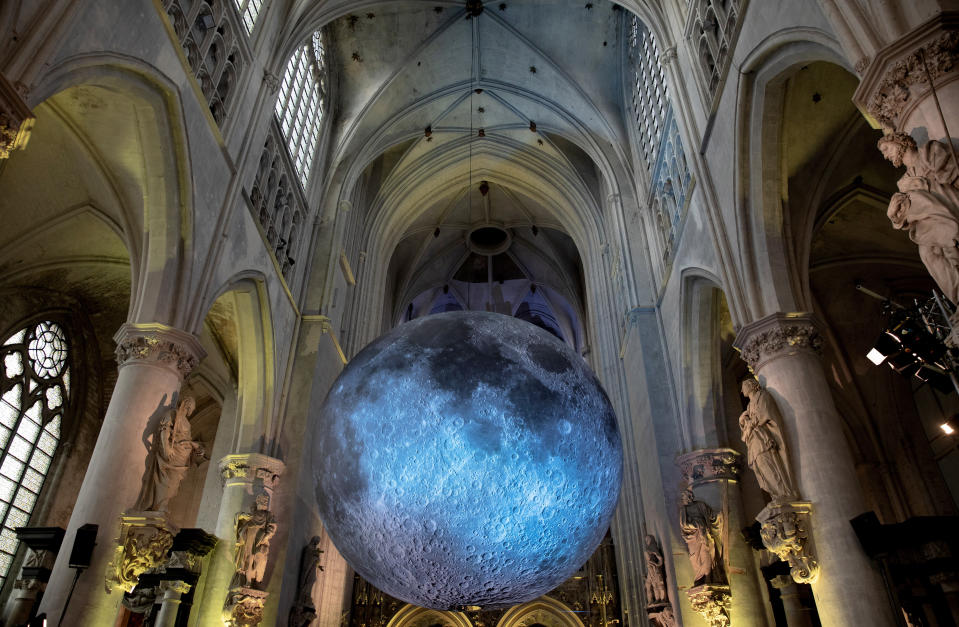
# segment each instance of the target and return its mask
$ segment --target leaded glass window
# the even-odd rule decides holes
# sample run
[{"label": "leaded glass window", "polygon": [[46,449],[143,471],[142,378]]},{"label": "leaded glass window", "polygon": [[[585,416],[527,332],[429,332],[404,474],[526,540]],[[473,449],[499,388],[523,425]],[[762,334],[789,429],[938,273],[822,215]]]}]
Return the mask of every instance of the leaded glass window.
[{"label": "leaded glass window", "polygon": [[248,33],[252,33],[258,16],[262,6],[262,0],[233,0],[239,14]]},{"label": "leaded glass window", "polygon": [[281,83],[275,109],[275,113],[302,186],[306,188],[315,154],[328,95],[328,77],[325,46],[321,32],[317,31],[309,42],[305,43],[296,50],[289,61]]},{"label": "leaded glass window", "polygon": [[665,121],[669,107],[664,71],[659,59],[659,52],[653,35],[634,14],[628,23],[628,55],[632,75],[630,83],[632,105],[639,137],[640,149],[648,171],[651,170],[662,135]]},{"label": "leaded glass window", "polygon": [[7,338],[0,347],[0,486],[0,587],[8,575],[18,544],[14,528],[27,525],[59,442],[61,426],[70,396],[71,384],[68,340],[64,329],[55,322],[42,321],[28,325]]}]

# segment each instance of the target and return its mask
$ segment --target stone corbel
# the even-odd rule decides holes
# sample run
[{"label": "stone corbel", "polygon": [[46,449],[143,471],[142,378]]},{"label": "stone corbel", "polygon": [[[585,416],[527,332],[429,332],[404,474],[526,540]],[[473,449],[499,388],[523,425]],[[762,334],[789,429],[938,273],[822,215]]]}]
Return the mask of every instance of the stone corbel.
[{"label": "stone corbel", "polygon": [[820,569],[813,553],[809,533],[811,522],[811,503],[802,501],[783,503],[770,503],[757,515],[757,520],[760,524],[760,533],[764,546],[770,551],[789,564],[791,577],[798,583],[814,583],[818,580]]},{"label": "stone corbel", "polygon": [[172,525],[158,512],[127,512],[120,516],[120,530],[113,559],[108,567],[106,579],[106,591],[111,592],[116,588],[129,592],[133,591],[139,581],[140,575],[151,569],[157,568],[165,561],[172,546],[177,529]]},{"label": "stone corbel", "polygon": [[238,587],[230,590],[222,612],[222,621],[229,627],[258,627],[263,619],[263,610],[268,593],[248,588]]},{"label": "stone corbel", "polygon": [[694,487],[701,484],[716,481],[737,481],[742,472],[744,464],[742,454],[733,449],[723,448],[703,449],[680,455],[676,462],[686,483]]},{"label": "stone corbel", "polygon": [[273,491],[280,477],[285,469],[285,465],[281,460],[257,453],[250,453],[246,454],[233,454],[224,456],[218,463],[221,479],[224,484],[246,484],[246,493],[253,494],[254,487],[261,487],[272,498]]},{"label": "stone corbel", "polygon": [[29,138],[36,119],[13,85],[0,72],[0,159],[8,159],[13,150],[25,148]]},{"label": "stone corbel", "polygon": [[729,609],[731,602],[730,586],[708,584],[695,587],[686,591],[692,608],[703,617],[709,627],[730,627]]}]

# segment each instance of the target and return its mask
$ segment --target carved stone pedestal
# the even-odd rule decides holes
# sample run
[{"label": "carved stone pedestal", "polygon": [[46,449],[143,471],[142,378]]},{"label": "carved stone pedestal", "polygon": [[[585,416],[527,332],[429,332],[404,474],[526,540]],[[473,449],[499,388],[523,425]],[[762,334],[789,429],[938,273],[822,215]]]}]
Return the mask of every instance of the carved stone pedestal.
[{"label": "carved stone pedestal", "polygon": [[760,533],[763,543],[767,549],[789,564],[791,576],[795,582],[811,584],[817,582],[819,575],[819,566],[813,554],[809,532],[811,525],[811,503],[802,501],[783,503],[771,502],[757,516],[757,521],[761,524]]},{"label": "carved stone pedestal", "polygon": [[729,615],[729,608],[731,601],[731,594],[729,586],[708,584],[694,587],[686,591],[693,610],[703,616],[709,627],[727,627],[731,626]]},{"label": "carved stone pedestal", "polygon": [[174,538],[178,529],[166,521],[162,512],[126,512],[120,516],[120,530],[113,559],[107,569],[106,584],[107,592],[111,592],[116,588],[130,593],[136,586],[142,573],[162,565],[173,545]]},{"label": "carved stone pedestal", "polygon": [[238,587],[230,590],[223,608],[222,617],[224,624],[230,627],[258,627],[263,619],[263,610],[268,593],[250,588]]}]

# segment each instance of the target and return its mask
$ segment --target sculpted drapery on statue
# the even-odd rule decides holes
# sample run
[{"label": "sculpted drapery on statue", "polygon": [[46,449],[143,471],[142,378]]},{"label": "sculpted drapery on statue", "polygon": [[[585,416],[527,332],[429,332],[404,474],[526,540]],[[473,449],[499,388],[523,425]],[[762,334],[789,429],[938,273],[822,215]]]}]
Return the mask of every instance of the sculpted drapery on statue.
[{"label": "sculpted drapery on statue", "polygon": [[774,501],[788,500],[796,496],[795,486],[790,473],[786,449],[782,434],[782,418],[775,400],[770,393],[763,389],[755,379],[745,379],[742,383],[742,392],[749,400],[748,408],[738,418],[743,440],[747,447],[747,464],[757,477],[760,487],[771,496]]},{"label": "sculpted drapery on statue", "polygon": [[720,514],[713,511],[709,505],[696,499],[692,489],[687,487],[682,492],[682,503],[680,507],[680,527],[682,536],[687,546],[690,560],[694,574],[694,586],[705,584],[725,584],[727,579],[723,562],[722,527],[724,523]]},{"label": "sculpted drapery on statue", "polygon": [[206,459],[204,445],[192,439],[189,417],[195,410],[195,400],[188,395],[179,404],[176,410],[170,409],[162,418],[153,437],[147,471],[140,494],[133,509],[139,511],[167,511],[170,500],[176,495],[183,480],[190,467],[201,463]]},{"label": "sculpted drapery on statue", "polygon": [[262,493],[256,497],[252,511],[237,513],[235,520],[235,554],[236,584],[245,587],[252,587],[263,581],[269,556],[270,543],[277,530],[276,518],[269,509],[269,495]]},{"label": "sculpted drapery on statue", "polygon": [[645,535],[645,551],[646,571],[645,588],[648,604],[653,604],[668,602],[665,580],[664,558],[658,543],[652,535]]},{"label": "sculpted drapery on statue", "polygon": [[884,157],[897,167],[906,166],[906,172],[897,183],[899,191],[892,197],[887,213],[895,228],[908,231],[911,240],[918,245],[920,258],[945,296],[955,304],[959,304],[959,170],[946,145],[937,141],[929,141],[920,148],[908,134],[893,132],[881,137],[877,145]]}]

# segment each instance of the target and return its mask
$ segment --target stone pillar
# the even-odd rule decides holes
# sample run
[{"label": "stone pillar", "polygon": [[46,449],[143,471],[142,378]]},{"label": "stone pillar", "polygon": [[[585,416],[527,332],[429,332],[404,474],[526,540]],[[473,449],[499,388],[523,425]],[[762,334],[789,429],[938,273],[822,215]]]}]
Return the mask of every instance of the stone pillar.
[{"label": "stone pillar", "polygon": [[799,491],[811,507],[811,541],[820,562],[820,575],[812,586],[822,624],[833,627],[890,626],[894,624],[891,606],[876,567],[865,554],[849,521],[865,510],[864,500],[852,457],[820,358],[821,336],[810,313],[787,314],[777,313],[744,326],[736,338],[735,345],[760,381],[777,402],[783,418],[787,447],[790,452]]},{"label": "stone pillar", "polygon": [[729,619],[732,625],[764,625],[767,621],[759,586],[752,549],[745,543],[740,530],[749,524],[745,521],[739,481],[745,461],[740,453],[733,449],[719,448],[698,450],[679,456],[677,460],[684,482],[692,487],[698,499],[707,502],[716,512],[722,512],[724,523],[724,553],[731,597],[728,607]]},{"label": "stone pillar", "polygon": [[161,606],[154,624],[155,627],[175,627],[178,612],[180,608],[182,596],[190,591],[191,585],[183,581],[175,580],[160,581],[158,588],[161,595]]},{"label": "stone pillar", "polygon": [[[126,324],[116,333],[118,378],[65,535],[68,546],[72,546],[77,528],[88,522],[100,525],[90,567],[79,576],[69,607],[70,624],[80,625],[109,625],[114,621],[124,591],[119,584],[105,594],[104,583],[108,563],[114,560],[111,571],[115,572],[121,515],[136,503],[146,468],[147,448],[144,439],[162,413],[170,410],[185,378],[205,354],[196,337],[160,324]],[[75,574],[68,564],[70,550],[60,552],[39,610],[47,613],[50,624],[57,625]],[[128,572],[142,571],[156,564],[133,565],[137,561],[133,555]],[[158,513],[140,512],[143,519]],[[133,527],[144,521],[129,521]],[[167,534],[157,533],[165,539]]]},{"label": "stone pillar", "polygon": [[[220,460],[219,467],[223,484],[219,513],[214,533],[219,539],[211,560],[201,602],[197,604],[200,612],[198,624],[223,624],[224,601],[230,593],[236,569],[234,563],[234,548],[235,544],[234,525],[236,514],[248,507],[253,502],[255,495],[266,493],[270,498],[271,507],[274,488],[284,469],[283,461],[261,454],[229,454]],[[261,616],[266,593],[248,598],[235,598],[238,615],[247,617],[241,620],[252,620],[251,616]],[[254,612],[253,606],[258,606],[260,611]]]},{"label": "stone pillar", "polygon": [[[862,60],[862,80],[853,98],[858,107],[887,129],[914,134],[920,145],[926,140],[943,140],[947,135],[942,123],[943,117],[952,136],[959,136],[959,81],[955,80],[959,74],[959,18],[954,14],[942,12],[880,50],[869,60]],[[932,85],[937,92],[933,96]]]},{"label": "stone pillar", "polygon": [[9,158],[13,150],[25,148],[34,124],[35,118],[28,106],[12,84],[0,72],[0,160]]},{"label": "stone pillar", "polygon": [[807,609],[803,607],[799,597],[799,590],[796,583],[791,576],[785,575],[779,575],[771,580],[772,586],[779,590],[781,599],[783,606],[786,619],[787,627],[812,627],[812,623]]}]

